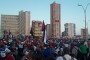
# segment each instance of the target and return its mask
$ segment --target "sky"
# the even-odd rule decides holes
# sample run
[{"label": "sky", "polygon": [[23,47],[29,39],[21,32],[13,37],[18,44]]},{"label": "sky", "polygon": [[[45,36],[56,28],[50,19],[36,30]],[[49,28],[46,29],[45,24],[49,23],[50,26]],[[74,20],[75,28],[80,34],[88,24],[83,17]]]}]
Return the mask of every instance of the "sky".
[{"label": "sky", "polygon": [[[61,30],[63,33],[64,29],[64,24],[67,23],[75,23],[76,25],[76,34],[81,34],[81,28],[85,28],[85,25],[84,12],[82,8],[83,7],[78,6],[78,4],[79,4],[83,5],[84,9],[89,2],[90,4],[90,0],[0,0],[0,17],[1,15],[1,14],[14,15],[18,15],[18,12],[22,10],[25,11],[30,11],[30,23],[32,20],[36,20],[43,21],[44,19],[45,23],[46,24],[50,24],[50,4],[54,2],[55,1],[57,3],[61,4]],[[86,15],[87,19],[87,25],[89,33],[90,35],[90,26],[89,28],[90,24],[90,5],[88,5],[88,7],[86,11],[87,11],[87,17]]]}]

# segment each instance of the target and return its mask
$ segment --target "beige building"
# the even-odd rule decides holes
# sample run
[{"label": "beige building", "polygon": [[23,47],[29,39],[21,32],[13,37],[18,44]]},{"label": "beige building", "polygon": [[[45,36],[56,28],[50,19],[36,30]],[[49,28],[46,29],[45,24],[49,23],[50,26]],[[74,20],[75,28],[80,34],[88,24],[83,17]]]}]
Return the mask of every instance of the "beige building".
[{"label": "beige building", "polygon": [[17,36],[19,34],[29,35],[30,33],[30,12],[26,11],[25,12],[21,11],[20,10],[19,15],[1,15],[1,32],[3,32],[5,30],[9,31],[10,30],[14,36]]},{"label": "beige building", "polygon": [[50,29],[51,31],[50,26],[50,24],[47,24],[46,27],[46,35],[47,39],[49,39],[51,35],[49,34],[51,34]]},{"label": "beige building", "polygon": [[42,37],[43,33],[41,30],[42,30],[42,22],[40,21],[32,21],[32,25],[33,35],[37,37]]},{"label": "beige building", "polygon": [[25,12],[21,11],[19,13],[19,21],[18,19],[19,23],[19,28],[20,34],[22,34],[29,35],[30,33],[30,12],[26,11]]},{"label": "beige building", "polygon": [[61,16],[60,9],[61,11],[60,6],[60,4],[53,2],[50,6],[50,14],[51,18],[50,16],[51,20],[50,18],[51,22],[50,20],[51,28],[51,37],[56,38],[60,38],[61,34]]},{"label": "beige building", "polygon": [[19,28],[18,21],[18,15],[1,15],[1,31],[4,32],[2,31],[7,30],[8,33],[9,29],[11,31],[13,35],[17,35],[18,33]]}]

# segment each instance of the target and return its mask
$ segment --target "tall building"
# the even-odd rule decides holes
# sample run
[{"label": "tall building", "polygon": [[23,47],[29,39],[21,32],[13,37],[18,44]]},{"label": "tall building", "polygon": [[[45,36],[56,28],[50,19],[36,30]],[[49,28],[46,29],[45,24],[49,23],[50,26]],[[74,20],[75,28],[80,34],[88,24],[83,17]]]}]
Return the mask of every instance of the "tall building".
[{"label": "tall building", "polygon": [[46,35],[47,39],[49,39],[51,35],[49,34],[51,34],[50,29],[51,31],[50,26],[50,24],[47,24],[46,27]]},{"label": "tall building", "polygon": [[[88,36],[88,29],[81,29],[81,37],[82,39],[86,39],[86,36]],[[86,35],[87,34],[87,35]]]},{"label": "tall building", "polygon": [[19,21],[18,19],[19,23],[19,28],[20,34],[22,34],[29,35],[30,33],[30,12],[28,11],[22,12],[24,11],[20,11],[19,14]]},{"label": "tall building", "polygon": [[51,21],[50,22],[51,26],[50,24],[51,28],[51,37],[58,38],[60,38],[61,34],[61,16],[60,9],[61,11],[60,6],[60,4],[53,2],[50,6],[50,19]]},{"label": "tall building", "polygon": [[74,23],[67,23],[63,26],[65,26],[65,36],[68,36],[66,37],[71,38],[75,37],[76,33],[75,28],[76,30],[75,25]]},{"label": "tall building", "polygon": [[32,26],[33,34],[35,37],[42,37],[43,33],[41,29],[42,29],[42,22],[41,21],[37,21],[33,20],[32,22]]},{"label": "tall building", "polygon": [[17,35],[18,33],[19,28],[18,21],[18,15],[1,15],[1,31],[2,33],[5,29],[8,33],[9,29],[11,31],[13,35]]},{"label": "tall building", "polygon": [[1,32],[6,31],[4,30],[9,31],[10,30],[14,36],[17,36],[19,34],[29,35],[30,33],[30,12],[26,11],[25,12],[21,11],[20,10],[19,15],[1,15]]}]

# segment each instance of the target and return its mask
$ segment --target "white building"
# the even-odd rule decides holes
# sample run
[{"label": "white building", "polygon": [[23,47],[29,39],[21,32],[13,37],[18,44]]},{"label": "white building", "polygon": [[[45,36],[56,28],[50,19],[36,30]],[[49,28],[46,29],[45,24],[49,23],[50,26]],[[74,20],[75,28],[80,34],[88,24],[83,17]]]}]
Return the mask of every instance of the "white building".
[{"label": "white building", "polygon": [[71,38],[75,37],[76,33],[75,28],[75,24],[73,23],[67,23],[63,26],[65,26],[65,36],[68,36],[66,37]]}]

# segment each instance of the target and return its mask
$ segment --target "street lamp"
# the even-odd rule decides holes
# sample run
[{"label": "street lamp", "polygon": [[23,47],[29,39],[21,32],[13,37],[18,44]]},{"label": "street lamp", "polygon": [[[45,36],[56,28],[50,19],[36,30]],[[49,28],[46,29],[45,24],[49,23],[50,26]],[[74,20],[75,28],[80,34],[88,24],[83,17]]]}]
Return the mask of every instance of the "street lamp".
[{"label": "street lamp", "polygon": [[85,8],[84,9],[83,5],[77,5],[80,6],[83,8],[85,19],[85,34],[86,32],[85,36],[86,34],[85,38],[87,41],[87,35],[86,24],[86,12],[87,8],[90,4],[89,2]]}]

